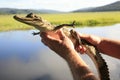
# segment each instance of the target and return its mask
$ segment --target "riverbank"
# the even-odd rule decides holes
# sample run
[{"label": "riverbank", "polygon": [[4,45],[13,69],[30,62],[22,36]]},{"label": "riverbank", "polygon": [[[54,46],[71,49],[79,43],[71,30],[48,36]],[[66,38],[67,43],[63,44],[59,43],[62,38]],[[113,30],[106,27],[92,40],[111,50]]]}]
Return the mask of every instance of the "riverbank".
[{"label": "riverbank", "polygon": [[[118,23],[120,23],[120,11],[116,12],[88,12],[74,13],[70,13],[54,14],[37,14],[37,15],[42,17],[50,22],[55,25],[57,25],[65,23],[73,23],[71,22],[76,21],[76,26],[82,27],[87,26],[93,27],[94,26],[103,26],[112,25]],[[27,25],[21,23],[14,20],[13,17],[15,15],[0,15],[0,31],[18,30],[27,30],[34,29],[34,28]],[[25,14],[20,14],[20,16],[25,16]]]}]

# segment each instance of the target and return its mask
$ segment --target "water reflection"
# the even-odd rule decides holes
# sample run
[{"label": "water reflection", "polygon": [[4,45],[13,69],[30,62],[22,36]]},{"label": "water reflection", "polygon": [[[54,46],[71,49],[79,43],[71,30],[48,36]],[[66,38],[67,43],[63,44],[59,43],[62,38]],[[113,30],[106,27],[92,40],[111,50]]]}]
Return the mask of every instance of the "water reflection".
[{"label": "water reflection", "polygon": [[22,58],[23,60],[26,59],[26,60],[30,58],[28,58],[31,54],[32,56],[32,53],[37,51],[39,48],[40,47],[42,46],[40,42],[40,38],[36,39],[38,38],[35,39],[37,40],[33,39],[38,36],[33,37],[28,31],[28,33],[27,35],[27,31],[10,31],[12,32],[8,32],[2,33],[0,35],[0,53],[1,51],[0,55],[0,59],[6,59],[10,58],[14,55],[15,55]]},{"label": "water reflection", "polygon": [[[33,31],[34,30],[30,30],[28,31],[19,31],[1,32],[0,35],[0,80],[73,80],[69,69],[65,61],[57,55],[52,51],[50,50],[45,46],[41,43],[40,38],[39,36],[34,36],[31,34]],[[120,36],[120,24],[117,24],[117,25],[105,27],[84,28],[81,28],[75,29],[80,32],[85,33],[93,34],[105,37],[116,39],[120,39],[119,34]],[[120,65],[120,61],[111,57],[104,55],[103,56],[106,60],[109,66],[110,70],[111,80],[119,80],[120,76],[120,71],[119,69]],[[96,73],[96,71],[92,62],[90,62],[90,60],[87,55],[82,55],[82,58],[89,64],[91,69]]]}]

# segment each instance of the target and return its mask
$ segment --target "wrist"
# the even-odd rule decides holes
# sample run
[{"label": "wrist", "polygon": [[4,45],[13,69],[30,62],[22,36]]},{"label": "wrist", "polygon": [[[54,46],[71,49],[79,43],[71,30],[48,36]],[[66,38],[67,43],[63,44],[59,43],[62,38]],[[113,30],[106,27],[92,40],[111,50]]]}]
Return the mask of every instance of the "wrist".
[{"label": "wrist", "polygon": [[102,49],[100,48],[104,47],[104,46],[103,42],[107,39],[104,38],[101,38],[100,41],[96,46],[99,51],[102,52]]},{"label": "wrist", "polygon": [[[64,58],[66,61],[69,62],[69,60],[72,60],[73,57],[75,57],[77,55],[76,53],[78,53],[74,49],[72,49],[63,54],[66,54]],[[67,54],[66,53],[67,53]]]},{"label": "wrist", "polygon": [[84,67],[82,66],[89,67],[87,65],[82,59],[77,52],[78,51],[73,50],[66,56],[65,60],[66,60],[68,64],[72,64],[72,65],[76,66],[80,65],[78,66]]},{"label": "wrist", "polygon": [[[87,79],[91,79],[92,80],[94,79],[94,80],[97,80],[94,74],[90,71],[90,69],[88,68],[88,65],[81,58],[76,51],[75,52],[74,51],[70,55],[68,55],[68,57],[66,58],[66,60],[72,72],[74,79],[77,80],[77,78],[78,78],[82,80],[86,79],[87,80]],[[74,53],[74,54],[73,54]]]}]

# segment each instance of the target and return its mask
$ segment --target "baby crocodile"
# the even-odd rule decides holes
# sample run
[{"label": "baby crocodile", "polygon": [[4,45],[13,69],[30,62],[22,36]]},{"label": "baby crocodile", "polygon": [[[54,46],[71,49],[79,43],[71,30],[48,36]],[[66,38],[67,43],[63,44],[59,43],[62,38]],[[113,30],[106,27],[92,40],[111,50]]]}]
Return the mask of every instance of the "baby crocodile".
[{"label": "baby crocodile", "polygon": [[14,18],[14,19],[18,21],[32,26],[39,30],[40,32],[37,33],[32,33],[35,35],[40,33],[41,32],[46,31],[54,31],[60,29],[61,27],[63,31],[66,35],[67,36],[70,38],[74,45],[84,45],[86,48],[87,49],[86,54],[91,58],[95,65],[97,69],[99,76],[100,80],[110,80],[109,74],[108,67],[105,61],[102,57],[100,53],[98,52],[97,48],[85,40],[84,39],[80,39],[80,38],[77,32],[72,29],[70,30],[63,27],[67,26],[65,27],[70,26],[72,26],[73,27],[75,23],[74,21],[72,24],[64,24],[56,26],[52,25],[52,24],[45,20],[40,17],[37,16],[32,13],[31,13],[29,14],[25,17],[19,17],[15,15]]}]

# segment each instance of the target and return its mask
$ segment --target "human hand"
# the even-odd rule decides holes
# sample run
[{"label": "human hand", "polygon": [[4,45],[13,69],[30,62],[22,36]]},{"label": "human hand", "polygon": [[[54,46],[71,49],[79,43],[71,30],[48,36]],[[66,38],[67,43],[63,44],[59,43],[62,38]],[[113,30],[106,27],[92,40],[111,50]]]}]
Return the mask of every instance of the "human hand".
[{"label": "human hand", "polygon": [[[98,47],[98,46],[102,40],[102,38],[94,35],[84,34],[78,33],[80,38],[83,39],[84,39],[93,45],[97,47]],[[86,49],[85,46],[81,45],[80,45],[76,47],[76,50],[81,53],[85,53]]]},{"label": "human hand", "polygon": [[62,30],[59,30],[55,32],[51,31],[47,32],[42,32],[40,35],[42,39],[40,40],[51,49],[57,53],[59,55],[65,59],[67,56],[68,55],[73,51],[75,51],[74,46],[71,40],[64,34]]},{"label": "human hand", "polygon": [[[88,78],[92,79],[92,78],[96,80],[94,75],[93,74],[89,69],[87,65],[80,57],[77,53],[74,48],[75,48],[75,47],[72,41],[64,34],[62,30],[59,30],[55,32],[50,31],[48,32],[43,32],[40,34],[41,38],[41,41],[51,49],[57,53],[59,55],[64,58],[67,62],[70,68],[73,75],[73,78],[77,80],[78,79],[82,79],[82,78],[86,79]],[[89,75],[88,77],[85,75]]]}]

